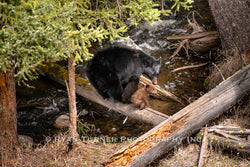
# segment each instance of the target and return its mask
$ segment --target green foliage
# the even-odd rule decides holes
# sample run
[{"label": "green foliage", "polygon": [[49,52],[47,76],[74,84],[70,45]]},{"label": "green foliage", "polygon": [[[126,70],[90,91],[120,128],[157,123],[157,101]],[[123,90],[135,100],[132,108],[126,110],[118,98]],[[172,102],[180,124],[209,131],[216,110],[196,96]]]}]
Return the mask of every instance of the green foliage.
[{"label": "green foliage", "polygon": [[127,19],[134,25],[138,25],[138,22],[139,24],[142,19],[143,21],[143,19],[152,24],[152,21],[156,20],[160,20],[161,11],[156,8],[156,7],[160,6],[152,1],[144,0],[139,0],[137,1],[132,1],[132,2],[128,4],[123,6],[123,8],[127,9],[129,13],[130,18]]},{"label": "green foliage", "polygon": [[94,124],[90,124],[86,122],[82,119],[81,120],[77,119],[77,131],[80,136],[93,136],[95,133],[95,126]]},{"label": "green foliage", "polygon": [[192,6],[190,5],[195,1],[193,0],[172,0],[170,1],[175,1],[174,5],[170,8],[172,9],[176,9],[178,12],[182,6],[185,10],[189,10]]},{"label": "green foliage", "polygon": [[[0,2],[1,17],[0,42],[0,70],[7,71],[12,68],[16,68],[16,78],[18,82],[21,78],[26,80],[36,78],[36,70],[45,63],[52,62],[65,59],[71,56],[75,56],[75,63],[90,59],[92,55],[88,51],[93,42],[98,42],[101,46],[103,39],[108,39],[112,41],[118,38],[123,38],[123,34],[133,25],[138,25],[143,19],[150,23],[155,20],[159,20],[160,15],[170,13],[170,11],[161,11],[157,9],[158,3],[152,0],[110,0],[112,1],[100,0],[96,1],[90,0],[27,0],[11,0],[7,2]],[[185,2],[176,1],[175,5],[178,9],[180,5],[187,9],[192,0],[185,0]],[[129,25],[125,24],[129,20]]]}]

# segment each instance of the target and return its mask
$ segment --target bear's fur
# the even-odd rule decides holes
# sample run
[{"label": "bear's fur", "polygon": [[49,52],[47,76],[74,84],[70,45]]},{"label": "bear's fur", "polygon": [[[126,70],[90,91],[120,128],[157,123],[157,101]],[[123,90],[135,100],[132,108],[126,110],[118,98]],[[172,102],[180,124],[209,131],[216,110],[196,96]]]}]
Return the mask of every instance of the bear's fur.
[{"label": "bear's fur", "polygon": [[140,108],[141,110],[147,107],[150,107],[149,102],[149,98],[150,94],[156,94],[157,92],[157,91],[153,84],[147,84],[147,85],[140,89],[135,92],[131,97],[131,101],[133,105],[137,108]]},{"label": "bear's fur", "polygon": [[126,86],[122,95],[122,102],[125,103],[129,103],[131,100],[131,96],[137,91],[139,82],[139,78],[136,76],[134,75],[130,77],[127,86]]},{"label": "bear's fur", "polygon": [[153,57],[150,56],[139,50],[132,49],[119,47],[110,47],[97,52],[94,56],[89,62],[87,68],[87,76],[92,85],[95,87],[98,92],[103,98],[107,98],[111,97],[116,100],[121,101],[123,92],[129,81],[129,78],[134,75],[140,78],[140,75],[143,74],[147,75],[156,85],[157,81],[157,78],[160,72],[161,68],[161,59],[157,60]]}]

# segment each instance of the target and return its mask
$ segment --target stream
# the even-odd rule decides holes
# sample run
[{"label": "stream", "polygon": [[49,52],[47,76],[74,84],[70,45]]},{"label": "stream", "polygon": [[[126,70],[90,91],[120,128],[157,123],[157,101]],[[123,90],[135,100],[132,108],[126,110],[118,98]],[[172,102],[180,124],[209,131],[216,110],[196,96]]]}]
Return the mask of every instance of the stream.
[{"label": "stream", "polygon": [[[205,93],[204,86],[204,81],[208,74],[207,66],[174,72],[170,72],[179,67],[190,65],[201,64],[207,62],[206,56],[197,56],[191,53],[188,57],[183,50],[179,55],[169,61],[168,59],[174,51],[169,49],[170,44],[164,37],[169,36],[188,33],[185,27],[187,22],[184,16],[173,16],[161,22],[156,22],[151,26],[145,23],[141,28],[135,28],[129,32],[129,38],[125,40],[118,40],[113,44],[121,46],[126,46],[131,48],[140,49],[156,58],[162,57],[162,68],[158,80],[158,84],[186,102],[195,100]],[[40,78],[28,84],[33,88],[29,88],[23,85],[17,87],[17,104],[18,134],[31,136],[35,142],[39,142],[43,140],[48,136],[54,136],[59,130],[53,126],[55,119],[59,116],[68,112],[68,101],[66,88],[43,77],[38,77]],[[80,115],[79,117],[82,122],[95,125],[93,129],[89,129],[91,135],[96,136],[104,135],[107,136],[125,136],[136,137],[141,135],[151,129],[151,125],[129,118],[124,125],[123,123],[125,116],[98,105],[82,97],[77,96],[77,110]],[[150,104],[152,108],[168,115],[172,115],[184,107],[179,104],[169,99],[158,99],[150,98]],[[207,8],[204,4],[205,0],[199,0],[193,7],[207,17],[211,17]],[[76,66],[76,73],[85,78],[86,63],[82,63]],[[209,28],[211,23],[210,19],[206,18],[200,21]],[[105,44],[107,47],[109,44]]]}]

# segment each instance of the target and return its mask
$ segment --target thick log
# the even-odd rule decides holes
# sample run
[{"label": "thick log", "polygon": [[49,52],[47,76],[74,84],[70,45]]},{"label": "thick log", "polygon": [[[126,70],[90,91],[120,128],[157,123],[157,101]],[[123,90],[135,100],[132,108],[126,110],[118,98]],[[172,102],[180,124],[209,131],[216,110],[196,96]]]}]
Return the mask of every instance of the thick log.
[{"label": "thick log", "polygon": [[205,125],[210,121],[216,118],[222,114],[226,110],[236,103],[239,98],[246,94],[250,92],[250,64],[241,70],[239,71],[206,94],[194,102],[172,116],[142,136],[122,150],[113,155],[108,161],[103,163],[104,165],[109,166],[131,166],[129,167],[145,166],[149,164],[153,161],[169,151],[178,143],[182,140],[190,136],[199,131],[201,127]]},{"label": "thick log", "polygon": [[190,39],[194,39],[201,38],[209,36],[218,36],[218,32],[216,31],[212,31],[210,32],[205,32],[193,34],[183,35],[169,36],[165,38],[168,40],[179,40]]},{"label": "thick log", "polygon": [[218,35],[214,36],[208,36],[201,38],[193,40],[190,41],[189,46],[193,51],[198,52],[206,52],[210,50],[219,46],[220,45],[220,41]]},{"label": "thick log", "polygon": [[220,42],[219,37],[217,31],[213,31],[209,32],[204,32],[196,33],[188,35],[181,35],[165,37],[168,39],[166,40],[182,40],[184,41],[180,42],[178,47],[173,54],[169,59],[170,59],[177,55],[182,47],[184,47],[185,44],[188,44],[188,46],[186,46],[186,50],[189,48],[194,51],[197,52],[205,52],[209,51],[214,48],[219,46]]},{"label": "thick log", "polygon": [[[168,118],[168,116],[164,114],[150,108],[146,108],[142,110],[139,110],[133,107],[132,105],[124,104],[115,101],[111,99],[103,99],[91,85],[88,80],[85,79],[80,77],[81,76],[76,75],[75,80],[76,78],[76,93],[79,95],[84,97],[109,109],[120,113],[127,116],[141,121],[147,123],[152,124],[155,126],[162,122],[163,121]],[[61,67],[60,65],[54,64],[53,67],[47,67],[43,68],[43,75],[45,75],[54,81],[63,85],[65,85],[65,80],[68,80],[68,71]]]}]

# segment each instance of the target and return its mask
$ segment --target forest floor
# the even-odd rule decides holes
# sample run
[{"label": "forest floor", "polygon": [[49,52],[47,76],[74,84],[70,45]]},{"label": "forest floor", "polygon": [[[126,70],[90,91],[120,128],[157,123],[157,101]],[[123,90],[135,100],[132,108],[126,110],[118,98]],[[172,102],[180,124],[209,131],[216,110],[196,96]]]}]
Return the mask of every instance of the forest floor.
[{"label": "forest floor", "polygon": [[[63,135],[52,141],[44,145],[41,145],[35,148],[31,147],[22,148],[18,158],[14,163],[14,166],[29,166],[27,167],[36,166],[64,166],[68,167],[75,166],[82,166],[91,167],[102,166],[101,162],[103,162],[116,152],[129,144],[131,142],[115,143],[108,143],[92,141],[84,141],[80,140],[74,144],[72,149],[67,153],[69,146],[67,141],[63,141]],[[183,142],[171,151],[149,166],[158,167],[192,167],[197,166],[200,152],[201,143],[197,142]],[[248,128],[250,127],[250,98],[249,97],[242,99],[244,102],[239,101],[238,103],[222,116],[210,123],[210,126],[215,125],[233,126],[237,127]],[[243,156],[230,152],[226,152],[221,148],[208,147],[208,153],[205,166],[210,167],[226,167],[231,166],[250,167],[250,157]]]}]

